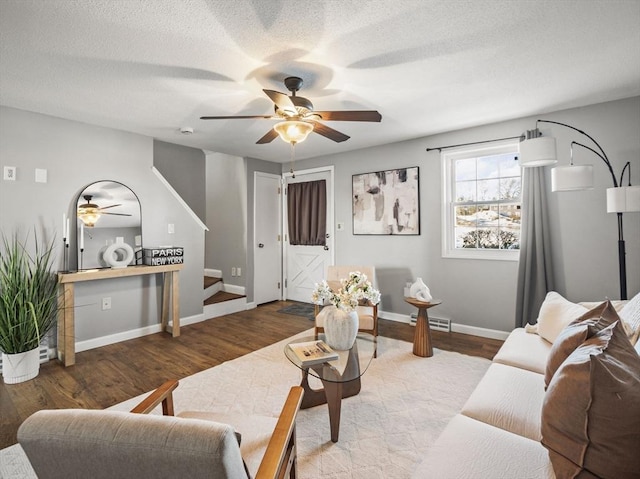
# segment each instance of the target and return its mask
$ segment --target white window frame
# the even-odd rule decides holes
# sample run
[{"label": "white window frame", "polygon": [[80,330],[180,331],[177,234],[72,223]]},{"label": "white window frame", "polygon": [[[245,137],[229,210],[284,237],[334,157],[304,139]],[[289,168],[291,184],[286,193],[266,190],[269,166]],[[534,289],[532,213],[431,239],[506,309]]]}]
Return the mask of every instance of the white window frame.
[{"label": "white window frame", "polygon": [[494,155],[514,152],[517,156],[519,149],[518,140],[509,140],[483,145],[475,145],[444,150],[441,154],[442,188],[443,195],[442,202],[442,257],[447,258],[519,261],[520,250],[506,250],[463,248],[455,248],[455,206],[451,195],[455,192],[454,161],[460,159]]}]

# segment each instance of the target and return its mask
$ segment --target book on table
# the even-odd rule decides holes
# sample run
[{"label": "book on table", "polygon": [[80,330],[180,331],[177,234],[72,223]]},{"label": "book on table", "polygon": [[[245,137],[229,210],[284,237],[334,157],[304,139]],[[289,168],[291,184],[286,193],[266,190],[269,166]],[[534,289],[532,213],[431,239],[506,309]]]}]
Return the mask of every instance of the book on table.
[{"label": "book on table", "polygon": [[295,355],[303,366],[308,366],[338,359],[339,357],[338,353],[333,350],[322,340],[316,340],[289,344],[289,348],[293,351]]}]

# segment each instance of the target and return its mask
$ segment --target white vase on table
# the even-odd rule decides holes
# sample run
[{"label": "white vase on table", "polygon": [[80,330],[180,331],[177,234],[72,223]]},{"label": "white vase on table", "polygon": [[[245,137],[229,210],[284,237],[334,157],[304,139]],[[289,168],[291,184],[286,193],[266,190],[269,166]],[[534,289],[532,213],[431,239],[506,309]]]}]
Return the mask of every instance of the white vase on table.
[{"label": "white vase on table", "polygon": [[357,335],[359,325],[359,319],[356,310],[347,312],[332,305],[325,307],[324,324],[325,340],[330,347],[336,350],[350,350],[354,343]]}]

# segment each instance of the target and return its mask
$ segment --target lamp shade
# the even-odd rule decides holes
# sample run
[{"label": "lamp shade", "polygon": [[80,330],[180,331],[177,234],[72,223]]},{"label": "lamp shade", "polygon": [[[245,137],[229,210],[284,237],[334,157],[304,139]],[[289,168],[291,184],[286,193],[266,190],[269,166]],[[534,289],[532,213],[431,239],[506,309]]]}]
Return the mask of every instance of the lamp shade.
[{"label": "lamp shade", "polygon": [[628,186],[624,187],[607,188],[607,213],[640,212],[640,186]]},{"label": "lamp shade", "polygon": [[298,143],[305,140],[309,134],[313,129],[313,124],[307,122],[294,120],[288,120],[275,124],[274,129],[279,135],[282,140],[289,143]]},{"label": "lamp shade", "polygon": [[539,167],[554,164],[557,162],[556,155],[556,141],[554,137],[543,137],[539,137],[525,140],[519,143],[519,161],[521,167]]},{"label": "lamp shade", "polygon": [[571,191],[593,189],[593,165],[571,165],[569,166],[556,167],[551,170],[551,186],[553,192],[564,191]]}]

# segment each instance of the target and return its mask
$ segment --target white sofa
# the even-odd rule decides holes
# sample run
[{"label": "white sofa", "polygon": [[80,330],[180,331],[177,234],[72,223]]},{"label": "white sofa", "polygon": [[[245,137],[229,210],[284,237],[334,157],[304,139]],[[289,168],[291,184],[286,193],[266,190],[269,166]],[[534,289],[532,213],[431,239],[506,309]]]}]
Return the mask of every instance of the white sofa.
[{"label": "white sofa", "polygon": [[[494,358],[493,362],[459,414],[455,416],[430,448],[428,454],[418,465],[413,475],[415,479],[435,478],[440,479],[503,479],[552,478],[556,477],[547,449],[542,445],[541,422],[543,404],[545,397],[545,369],[553,344],[537,334],[537,328],[515,328]],[[567,316],[577,319],[574,315],[581,310],[574,308]],[[554,323],[554,335],[564,328]],[[640,355],[640,341],[634,347]],[[636,474],[628,477],[640,477],[640,465]],[[615,309],[621,309],[625,303],[619,303]],[[589,474],[577,477],[595,477]],[[564,318],[565,326],[570,321]],[[550,324],[543,324],[548,330]]]}]

